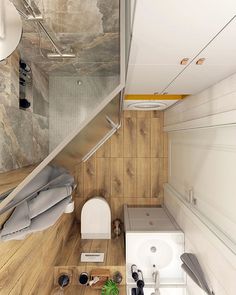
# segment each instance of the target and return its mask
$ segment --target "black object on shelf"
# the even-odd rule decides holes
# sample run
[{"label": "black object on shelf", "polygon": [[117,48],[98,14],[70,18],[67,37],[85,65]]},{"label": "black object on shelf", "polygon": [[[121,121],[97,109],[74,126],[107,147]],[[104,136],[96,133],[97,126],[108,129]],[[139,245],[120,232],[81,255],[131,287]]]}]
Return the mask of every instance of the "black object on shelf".
[{"label": "black object on shelf", "polygon": [[84,272],[82,272],[79,276],[79,283],[82,285],[87,285],[88,281],[89,281],[89,277],[88,273]]},{"label": "black object on shelf", "polygon": [[61,275],[58,279],[58,283],[61,288],[63,288],[69,285],[70,281],[70,279],[69,275],[65,274]]},{"label": "black object on shelf", "polygon": [[24,70],[24,71],[29,73],[30,71],[31,73],[31,69],[30,66],[26,64],[27,63],[22,60],[20,60],[20,68]]},{"label": "black object on shelf", "polygon": [[25,110],[27,110],[31,105],[31,104],[27,98],[29,94],[30,96],[30,88],[28,87],[32,87],[32,72],[30,66],[25,62],[21,59],[20,58],[19,65],[19,81],[20,87],[19,104],[19,108]]},{"label": "black object on shelf", "polygon": [[25,79],[20,77],[20,85],[22,86],[26,86],[26,82]]},{"label": "black object on shelf", "polygon": [[118,271],[116,271],[113,276],[113,281],[118,284],[120,284],[121,283],[123,278],[121,273]]},{"label": "black object on shelf", "polygon": [[144,295],[144,293],[143,289],[136,288],[132,288],[131,293],[133,295]]},{"label": "black object on shelf", "polygon": [[136,265],[134,263],[131,267],[131,271],[132,277],[136,283],[138,280],[138,269]]},{"label": "black object on shelf", "polygon": [[28,109],[31,105],[31,104],[27,99],[23,98],[24,99],[20,99],[19,102],[19,107],[22,109]]}]

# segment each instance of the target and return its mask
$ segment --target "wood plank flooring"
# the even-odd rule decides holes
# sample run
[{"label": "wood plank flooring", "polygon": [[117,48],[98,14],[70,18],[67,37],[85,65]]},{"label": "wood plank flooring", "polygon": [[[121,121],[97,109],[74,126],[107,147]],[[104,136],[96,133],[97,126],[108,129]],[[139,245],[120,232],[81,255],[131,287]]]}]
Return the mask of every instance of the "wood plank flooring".
[{"label": "wood plank flooring", "polygon": [[[124,247],[124,243],[123,236],[117,239],[105,240],[82,240],[77,236],[71,235],[69,239],[66,243],[66,246],[61,254],[56,266],[92,266],[124,266],[125,264]],[[82,252],[90,252],[94,253],[105,252],[105,259],[103,263],[86,263],[80,262],[80,257]]]},{"label": "wood plank flooring", "polygon": [[[51,295],[62,295],[60,294],[69,295],[99,295],[101,294],[101,290],[94,290],[88,287],[73,286],[69,286],[69,287],[65,289],[63,293],[62,292],[59,288],[55,288],[52,293]],[[120,292],[119,295],[126,295],[126,287],[124,286],[120,286],[119,289]]]},{"label": "wood plank flooring", "polygon": [[[125,258],[124,239],[124,235],[121,235],[118,239],[104,240],[80,240],[80,227],[78,223],[74,222],[70,232],[69,236],[62,252],[61,253],[60,258],[57,262],[54,268],[54,285],[55,287],[52,294],[60,294],[57,284],[58,278],[61,274],[68,274],[71,278],[71,282],[69,287],[65,290],[64,294],[80,294],[84,295],[91,294],[100,294],[100,291],[95,291],[89,287],[85,288],[79,285],[78,278],[80,273],[85,272],[89,273],[96,268],[109,269],[111,273],[111,277],[116,271],[120,271],[123,277],[121,292],[120,294],[125,294],[124,283],[125,285]],[[105,258],[103,263],[84,263],[80,262],[80,257],[82,252],[92,252],[96,253],[103,252],[105,253]]]}]

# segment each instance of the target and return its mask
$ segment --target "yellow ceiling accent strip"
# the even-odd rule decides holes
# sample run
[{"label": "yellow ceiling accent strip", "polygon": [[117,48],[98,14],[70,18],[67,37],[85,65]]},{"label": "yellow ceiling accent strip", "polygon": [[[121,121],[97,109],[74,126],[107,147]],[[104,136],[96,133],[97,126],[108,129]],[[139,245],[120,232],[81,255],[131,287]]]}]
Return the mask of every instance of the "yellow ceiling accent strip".
[{"label": "yellow ceiling accent strip", "polygon": [[125,95],[125,100],[180,100],[187,96],[187,95],[169,95],[168,94],[162,95],[151,95],[131,94],[127,94],[129,95]]}]

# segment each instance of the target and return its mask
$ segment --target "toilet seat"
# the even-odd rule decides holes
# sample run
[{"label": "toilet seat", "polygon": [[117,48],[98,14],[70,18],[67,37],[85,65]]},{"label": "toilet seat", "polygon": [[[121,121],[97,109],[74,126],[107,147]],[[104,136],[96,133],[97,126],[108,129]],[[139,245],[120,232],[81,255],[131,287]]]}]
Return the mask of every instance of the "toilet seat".
[{"label": "toilet seat", "polygon": [[97,196],[87,201],[84,205],[82,209],[81,216],[81,239],[111,239],[111,212],[110,207],[107,201],[103,198]]}]

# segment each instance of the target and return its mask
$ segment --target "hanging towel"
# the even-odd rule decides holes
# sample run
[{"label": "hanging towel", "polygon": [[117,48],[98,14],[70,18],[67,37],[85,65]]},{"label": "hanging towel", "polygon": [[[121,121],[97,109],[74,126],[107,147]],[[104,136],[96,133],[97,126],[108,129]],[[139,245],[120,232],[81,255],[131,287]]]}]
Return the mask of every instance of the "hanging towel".
[{"label": "hanging towel", "polygon": [[37,196],[28,202],[29,210],[30,217],[31,219],[52,207],[59,202],[72,194],[72,187],[70,186],[64,186],[66,187],[61,187],[49,189],[50,190],[40,192]]},{"label": "hanging towel", "polygon": [[3,231],[2,229],[1,236],[1,240],[4,241],[17,240],[21,240],[25,238],[30,234],[37,232],[42,231],[54,225],[56,222],[64,212],[66,207],[70,202],[72,197],[68,197],[63,200],[57,204],[41,214],[32,219],[29,226],[25,228],[20,229],[17,231],[9,231],[9,229],[11,229],[6,226]]},{"label": "hanging towel", "polygon": [[[0,233],[0,240],[6,241],[16,239],[23,239],[29,234],[37,231],[41,231],[53,225],[64,212],[68,204],[72,202],[72,192],[75,187],[74,179],[65,169],[48,166],[40,173],[39,173],[29,185],[23,190],[25,194],[21,191],[17,199],[18,204],[9,218],[5,223]],[[37,190],[40,186],[43,190]],[[26,195],[27,192],[30,195]]]},{"label": "hanging towel", "polygon": [[212,293],[208,285],[203,271],[199,263],[197,258],[194,254],[190,253],[185,253],[180,256],[183,263],[182,266],[183,270],[187,271],[186,272],[192,279],[206,294],[211,295],[212,295]]},{"label": "hanging towel", "polygon": [[11,233],[17,232],[25,229],[29,227],[31,223],[31,218],[30,220],[28,204],[27,202],[24,202],[15,209],[10,217],[5,223],[1,232],[1,236],[3,236],[7,235]]},{"label": "hanging towel", "polygon": [[21,203],[26,199],[31,199],[37,196],[40,191],[49,189],[50,188],[61,187],[67,185],[65,186],[70,186],[75,187],[74,183],[74,179],[64,168],[51,166],[52,165],[48,165],[36,176],[35,176],[33,180],[25,186],[7,206],[0,210],[0,214],[1,214],[17,206]]}]

